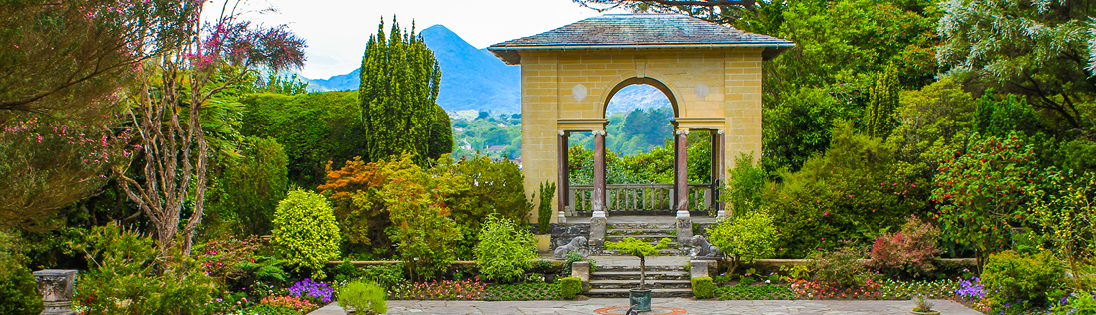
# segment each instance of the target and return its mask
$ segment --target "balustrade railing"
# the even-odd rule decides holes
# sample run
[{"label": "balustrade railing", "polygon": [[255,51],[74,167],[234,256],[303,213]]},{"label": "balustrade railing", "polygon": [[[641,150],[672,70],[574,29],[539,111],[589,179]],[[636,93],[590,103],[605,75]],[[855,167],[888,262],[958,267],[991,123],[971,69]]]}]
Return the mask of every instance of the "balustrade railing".
[{"label": "balustrade railing", "polygon": [[[606,208],[610,213],[635,214],[667,214],[675,212],[675,186],[671,184],[612,184],[606,186]],[[592,205],[593,185],[570,185],[568,191],[568,203],[565,209],[568,216],[580,216],[589,215],[593,209]],[[688,210],[693,211],[706,211],[714,204],[712,189],[710,184],[689,184],[688,189]]]}]

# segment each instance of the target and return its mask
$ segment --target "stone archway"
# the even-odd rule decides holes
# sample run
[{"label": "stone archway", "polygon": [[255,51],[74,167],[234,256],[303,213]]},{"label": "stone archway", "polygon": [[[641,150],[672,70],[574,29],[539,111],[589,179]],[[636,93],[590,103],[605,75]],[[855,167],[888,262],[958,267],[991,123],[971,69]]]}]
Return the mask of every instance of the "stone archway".
[{"label": "stone archway", "polygon": [[590,241],[597,246],[604,237],[605,213],[605,174],[604,163],[605,107],[612,95],[633,82],[653,83],[671,99],[675,114],[676,163],[674,208],[677,212],[678,240],[682,243],[692,235],[687,198],[685,156],[685,139],[691,130],[711,132],[721,139],[713,152],[713,179],[721,178],[740,151],[759,156],[761,151],[761,63],[794,46],[790,41],[750,33],[684,16],[670,15],[626,14],[594,17],[536,35],[493,45],[487,49],[510,65],[522,64],[522,157],[527,195],[534,194],[539,184],[548,181],[560,182],[553,223],[567,210],[567,134],[578,131],[592,132],[595,137],[595,171]]}]

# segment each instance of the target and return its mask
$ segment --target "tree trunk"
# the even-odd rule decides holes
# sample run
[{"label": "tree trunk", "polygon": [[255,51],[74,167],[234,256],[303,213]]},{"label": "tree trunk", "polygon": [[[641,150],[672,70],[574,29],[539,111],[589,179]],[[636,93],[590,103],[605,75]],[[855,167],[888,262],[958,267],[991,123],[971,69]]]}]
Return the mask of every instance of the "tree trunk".
[{"label": "tree trunk", "polygon": [[640,289],[645,289],[645,257],[643,256],[639,256],[640,260],[641,274],[641,279]]}]

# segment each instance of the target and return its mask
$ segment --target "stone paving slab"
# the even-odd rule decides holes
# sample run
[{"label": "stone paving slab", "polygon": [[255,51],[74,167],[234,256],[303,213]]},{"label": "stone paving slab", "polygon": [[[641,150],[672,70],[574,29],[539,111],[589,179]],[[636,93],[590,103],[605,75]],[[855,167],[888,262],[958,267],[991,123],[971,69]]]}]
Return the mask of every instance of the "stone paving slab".
[{"label": "stone paving slab", "polygon": [[[687,314],[751,314],[774,315],[794,314],[801,315],[836,315],[909,314],[913,306],[913,301],[855,301],[833,300],[820,301],[812,300],[771,300],[699,301],[687,298],[654,298],[651,305],[685,309]],[[581,301],[429,301],[410,300],[388,301],[388,314],[557,314],[596,314],[595,310],[603,309],[608,307],[628,305],[628,298],[600,298]],[[949,300],[931,300],[941,315],[980,315],[981,313]],[[346,313],[336,304],[331,304],[309,314],[313,315],[342,315]]]}]

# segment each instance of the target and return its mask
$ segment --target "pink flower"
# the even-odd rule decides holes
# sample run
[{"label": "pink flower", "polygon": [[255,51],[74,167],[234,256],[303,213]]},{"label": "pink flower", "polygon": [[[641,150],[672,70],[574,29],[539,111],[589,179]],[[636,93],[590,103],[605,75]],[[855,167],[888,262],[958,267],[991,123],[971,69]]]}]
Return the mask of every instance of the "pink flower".
[{"label": "pink flower", "polygon": [[829,214],[829,213],[827,210],[825,213],[824,211],[824,216]]}]

